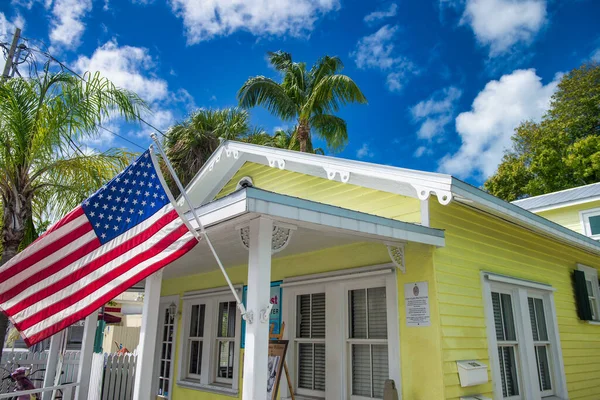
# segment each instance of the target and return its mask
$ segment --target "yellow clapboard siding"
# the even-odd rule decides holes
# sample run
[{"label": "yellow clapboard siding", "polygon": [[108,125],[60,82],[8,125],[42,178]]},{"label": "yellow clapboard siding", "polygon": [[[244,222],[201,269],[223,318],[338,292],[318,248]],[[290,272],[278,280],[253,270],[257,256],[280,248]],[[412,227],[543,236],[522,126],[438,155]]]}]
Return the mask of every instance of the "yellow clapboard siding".
[{"label": "yellow clapboard siding", "polygon": [[[446,246],[434,252],[435,275],[439,292],[442,345],[446,398],[455,398],[469,394],[491,392],[491,384],[475,387],[480,391],[460,387],[454,361],[468,359],[476,359],[488,364],[488,349],[486,336],[484,303],[481,285],[481,271],[487,271],[548,284],[555,288],[555,304],[570,399],[600,399],[600,383],[593,382],[592,376],[600,377],[600,362],[581,362],[588,354],[592,357],[600,355],[600,327],[583,323],[578,319],[571,278],[572,272],[578,262],[598,268],[599,258],[540,236],[501,220],[455,203],[445,207],[432,202],[430,208],[431,226],[445,230]],[[461,328],[465,329],[464,339],[460,338]]]},{"label": "yellow clapboard siding", "polygon": [[420,201],[416,199],[339,182],[288,171],[284,171],[266,166],[252,163],[246,163],[223,188],[216,198],[222,197],[234,191],[239,180],[245,176],[250,176],[253,180],[255,187],[265,190],[349,209],[389,218],[416,223],[420,223]]},{"label": "yellow clapboard siding", "polygon": [[536,213],[543,217],[559,224],[575,231],[579,233],[583,233],[583,228],[580,217],[580,211],[588,210],[600,207],[600,201],[596,201],[587,203],[551,210]]}]

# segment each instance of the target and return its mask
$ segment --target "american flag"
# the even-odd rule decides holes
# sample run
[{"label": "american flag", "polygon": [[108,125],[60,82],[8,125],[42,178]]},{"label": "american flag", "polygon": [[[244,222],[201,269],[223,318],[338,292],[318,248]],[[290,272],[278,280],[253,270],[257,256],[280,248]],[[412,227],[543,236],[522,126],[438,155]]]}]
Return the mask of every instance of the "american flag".
[{"label": "american flag", "polygon": [[87,316],[130,287],[183,255],[196,245],[197,240],[191,232],[187,221],[181,218],[162,176],[155,156],[148,149],[121,173],[64,217],[27,248],[0,268],[0,310],[6,314],[29,346],[39,342]]}]

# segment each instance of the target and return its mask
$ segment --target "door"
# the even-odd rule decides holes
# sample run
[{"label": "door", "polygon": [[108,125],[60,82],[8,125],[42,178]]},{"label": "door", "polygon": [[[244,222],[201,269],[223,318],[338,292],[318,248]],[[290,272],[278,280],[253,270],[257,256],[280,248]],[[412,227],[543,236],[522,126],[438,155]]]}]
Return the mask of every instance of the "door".
[{"label": "door", "polygon": [[177,304],[179,300],[176,296],[174,299],[166,298],[161,299],[159,314],[159,320],[157,336],[157,345],[154,372],[154,378],[153,382],[154,390],[157,399],[171,399],[171,395],[173,383],[173,361],[175,350],[175,344],[177,317]]}]

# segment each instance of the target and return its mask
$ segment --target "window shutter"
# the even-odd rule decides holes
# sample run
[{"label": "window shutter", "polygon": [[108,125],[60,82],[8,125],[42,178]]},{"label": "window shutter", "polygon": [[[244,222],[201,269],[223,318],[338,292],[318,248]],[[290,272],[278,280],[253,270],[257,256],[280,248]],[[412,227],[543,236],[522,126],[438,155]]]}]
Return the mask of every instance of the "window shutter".
[{"label": "window shutter", "polygon": [[592,311],[590,306],[585,275],[584,271],[575,270],[573,274],[574,286],[576,300],[579,318],[582,320],[593,320]]}]

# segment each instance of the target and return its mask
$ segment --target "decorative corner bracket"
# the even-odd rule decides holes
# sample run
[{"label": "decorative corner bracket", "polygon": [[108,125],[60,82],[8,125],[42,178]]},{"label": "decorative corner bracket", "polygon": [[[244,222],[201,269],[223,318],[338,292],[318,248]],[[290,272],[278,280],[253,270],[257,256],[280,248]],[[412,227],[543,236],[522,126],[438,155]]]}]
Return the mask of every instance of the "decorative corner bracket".
[{"label": "decorative corner bracket", "polygon": [[270,167],[274,168],[276,166],[281,170],[283,170],[285,167],[285,160],[280,158],[276,158],[266,157],[268,161]]},{"label": "decorative corner bracket", "polygon": [[[296,227],[292,225],[280,223],[274,223],[273,227],[271,248],[272,246],[272,254],[278,253],[286,248],[290,242],[293,231],[296,230]],[[248,225],[235,227],[240,230],[240,239],[242,244],[246,250],[249,250],[250,240],[250,230]]]},{"label": "decorative corner bracket", "polygon": [[425,187],[412,185],[417,193],[418,198],[421,200],[427,200],[431,194],[435,194],[437,197],[440,204],[444,205],[448,205],[452,201],[453,197],[451,191],[436,191]]},{"label": "decorative corner bracket", "polygon": [[238,159],[239,157],[239,151],[236,149],[229,149],[229,147],[225,147],[225,151],[226,155],[229,159],[229,157],[233,156],[234,159]]},{"label": "decorative corner bracket", "polygon": [[388,249],[388,253],[391,259],[395,266],[403,272],[401,273],[406,273],[405,260],[405,243],[386,243],[387,249]]},{"label": "decorative corner bracket", "polygon": [[339,174],[341,182],[346,183],[349,181],[350,177],[350,172],[348,171],[344,171],[335,169],[331,169],[323,167],[326,173],[329,180],[334,180],[336,176],[336,174]]}]

